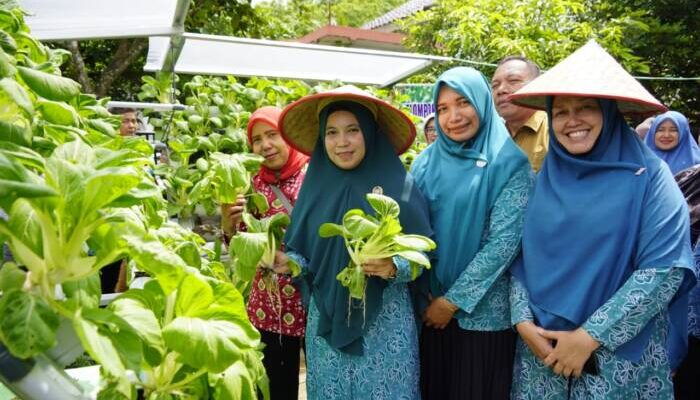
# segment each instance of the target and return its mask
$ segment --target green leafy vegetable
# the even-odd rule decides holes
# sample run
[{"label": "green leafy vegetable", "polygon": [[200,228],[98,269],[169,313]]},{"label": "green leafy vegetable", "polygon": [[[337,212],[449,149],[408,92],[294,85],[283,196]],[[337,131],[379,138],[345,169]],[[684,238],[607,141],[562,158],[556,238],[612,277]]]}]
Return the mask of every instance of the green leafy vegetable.
[{"label": "green leafy vegetable", "polygon": [[238,195],[247,193],[251,185],[251,178],[259,169],[263,161],[263,157],[253,154],[248,153],[228,154],[215,152],[210,155],[210,163],[211,167],[199,185],[212,185],[212,197],[218,204],[230,204],[235,202]]},{"label": "green leafy vegetable", "polygon": [[22,79],[34,92],[47,99],[58,101],[69,101],[80,93],[80,84],[68,78],[46,73],[41,71],[24,67],[16,67]]},{"label": "green leafy vegetable", "polygon": [[[0,270],[0,340],[16,357],[31,358],[42,352],[60,353],[63,325],[72,329],[90,356],[100,364],[102,388],[99,398],[134,399],[138,387],[147,399],[252,397],[259,391],[268,396],[265,372],[261,364],[260,335],[247,318],[242,296],[229,281],[229,272],[221,262],[212,260],[212,251],[203,248],[203,240],[194,233],[166,221],[166,203],[145,167],[152,165],[153,147],[143,138],[124,138],[115,134],[119,119],[106,112],[107,100],[80,93],[80,85],[57,74],[68,53],[59,49],[50,49],[29,35],[22,10],[0,10],[0,205],[10,218],[0,220],[0,243],[8,244],[17,263],[5,263]],[[176,136],[171,142],[179,165],[164,172],[163,179],[172,186],[167,198],[178,201],[173,207],[190,213],[197,204],[212,204],[210,188],[199,186],[201,197],[189,198],[190,192],[209,170],[209,152],[245,150],[245,136],[241,129],[247,116],[232,98],[224,100],[218,93],[203,96],[192,122],[184,125],[195,137]],[[99,268],[122,258],[154,278],[141,289],[131,289],[113,301],[108,308],[99,308],[100,294]],[[261,164],[255,157],[240,156],[244,178],[235,167],[211,176],[218,194],[247,193],[251,173]],[[170,100],[172,74],[165,79],[151,80],[160,98]],[[196,150],[205,152],[198,170],[187,161]],[[228,114],[221,113],[206,103],[213,98],[230,109]]]},{"label": "green leafy vegetable", "polygon": [[400,210],[397,202],[387,196],[371,193],[366,196],[368,202],[375,212],[375,216],[367,215],[362,209],[350,209],[343,217],[342,225],[330,223],[322,224],[319,230],[319,236],[326,238],[337,236],[343,236],[350,258],[350,264],[341,271],[337,276],[342,285],[349,289],[351,298],[364,299],[364,295],[367,278],[361,266],[368,260],[387,258],[395,256],[399,256],[408,260],[412,268],[412,275],[413,279],[417,278],[421,267],[430,268],[430,262],[424,252],[435,249],[436,245],[431,239],[420,235],[412,235],[402,234],[402,228],[398,218]]},{"label": "green leafy vegetable", "polygon": [[54,345],[56,332],[59,325],[59,319],[43,298],[18,290],[11,290],[3,294],[0,300],[0,338],[5,346],[16,356],[20,358],[27,358],[46,350]]}]

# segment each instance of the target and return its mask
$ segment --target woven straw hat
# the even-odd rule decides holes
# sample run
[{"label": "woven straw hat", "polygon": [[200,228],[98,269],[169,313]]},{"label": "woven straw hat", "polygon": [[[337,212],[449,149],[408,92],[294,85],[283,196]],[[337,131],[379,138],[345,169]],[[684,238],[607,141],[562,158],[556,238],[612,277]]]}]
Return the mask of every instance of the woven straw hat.
[{"label": "woven straw hat", "polygon": [[666,111],[668,109],[652,95],[594,40],[590,41],[574,52],[545,73],[535,79],[513,94],[509,98],[512,102],[529,108],[546,109],[546,96],[572,96],[602,98],[616,100],[620,111],[624,113],[648,114]]},{"label": "woven straw hat", "polygon": [[347,85],[332,90],[304,97],[287,106],[283,111],[280,117],[278,126],[284,138],[292,147],[310,156],[316,145],[319,133],[319,114],[326,105],[337,101],[346,100],[358,103],[366,107],[375,117],[380,128],[388,137],[397,154],[401,154],[409,148],[416,136],[416,129],[412,122],[404,113],[393,106],[352,85]]}]

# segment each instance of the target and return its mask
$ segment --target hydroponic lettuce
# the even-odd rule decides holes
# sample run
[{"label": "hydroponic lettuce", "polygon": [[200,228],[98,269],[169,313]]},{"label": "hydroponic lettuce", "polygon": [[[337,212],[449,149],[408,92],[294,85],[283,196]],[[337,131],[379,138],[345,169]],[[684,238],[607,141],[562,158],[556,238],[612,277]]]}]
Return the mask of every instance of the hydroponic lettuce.
[{"label": "hydroponic lettuce", "polygon": [[421,267],[430,268],[430,262],[424,252],[435,249],[436,245],[431,239],[421,235],[403,234],[399,219],[400,209],[398,203],[388,196],[370,193],[365,196],[375,212],[375,216],[366,214],[362,209],[351,209],[343,216],[342,225],[331,223],[322,224],[319,230],[319,235],[324,238],[336,236],[342,236],[350,257],[350,263],[336,276],[342,285],[349,289],[351,298],[364,299],[367,277],[363,270],[362,265],[369,260],[399,256],[408,260],[412,269],[412,279],[418,276]]}]

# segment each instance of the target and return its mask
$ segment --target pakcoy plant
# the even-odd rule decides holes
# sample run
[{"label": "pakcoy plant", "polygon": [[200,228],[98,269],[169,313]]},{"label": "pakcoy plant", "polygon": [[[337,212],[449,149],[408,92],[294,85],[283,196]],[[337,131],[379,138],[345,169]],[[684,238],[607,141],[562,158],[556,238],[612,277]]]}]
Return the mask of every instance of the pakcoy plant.
[{"label": "pakcoy plant", "polygon": [[[259,268],[263,271],[262,278],[269,295],[275,300],[274,304],[282,304],[279,300],[279,286],[275,276],[272,272],[276,254],[281,247],[285,231],[290,222],[289,216],[283,212],[259,219],[248,213],[243,213],[243,222],[247,230],[237,232],[232,238],[229,245],[229,250],[234,256],[231,260],[231,269],[233,273],[233,280],[241,290],[245,290]],[[292,276],[298,276],[301,271],[300,265],[290,259],[289,264]]]},{"label": "pakcoy plant", "polygon": [[[210,398],[215,399],[256,398],[259,389],[265,398],[269,397],[267,380],[261,360],[259,332],[248,321],[242,296],[231,283],[218,279],[206,268],[198,269],[186,260],[196,257],[196,246],[192,246],[192,238],[178,228],[166,225],[149,233],[140,232],[136,229],[122,238],[128,243],[133,264],[155,277],[141,289],[131,289],[112,302],[108,308],[117,316],[128,321],[140,340],[143,356],[139,365],[136,381],[131,380],[134,387],[142,389],[145,399],[178,398]],[[121,393],[118,379],[111,379],[104,389],[106,396]],[[166,245],[159,238],[168,237]]]},{"label": "pakcoy plant", "polygon": [[[259,349],[259,334],[247,319],[240,293],[223,278],[221,263],[202,259],[201,243],[188,233],[165,222],[164,202],[148,171],[153,150],[143,139],[126,140],[114,134],[118,119],[108,114],[103,101],[80,93],[78,84],[55,74],[64,57],[60,51],[49,50],[31,37],[20,10],[0,10],[0,149],[0,206],[8,213],[8,220],[0,220],[0,243],[8,245],[15,260],[0,267],[0,341],[16,358],[29,359],[57,346],[57,330],[67,322],[91,357],[101,365],[102,384],[99,398],[135,399],[139,388],[148,399],[201,398],[254,398],[259,390],[267,397],[266,379]],[[154,278],[142,289],[129,289],[107,308],[99,308],[101,290],[98,272],[101,267],[123,257]]]},{"label": "pakcoy plant", "polygon": [[399,256],[408,260],[412,270],[412,278],[415,279],[420,274],[420,268],[430,268],[430,262],[425,252],[435,249],[436,245],[431,239],[421,235],[403,234],[399,219],[400,208],[397,202],[390,197],[378,194],[370,193],[365,196],[376,215],[368,215],[361,209],[352,209],[346,212],[342,220],[342,224],[326,223],[322,224],[319,229],[319,235],[324,238],[339,236],[343,237],[351,262],[336,276],[342,286],[347,287],[351,298],[364,300],[367,278],[362,266],[368,260]]},{"label": "pakcoy plant", "polygon": [[[88,354],[101,365],[104,383],[101,398],[136,398],[135,389],[142,389],[147,398],[172,398],[192,396],[196,398],[252,398],[259,388],[265,393],[267,385],[259,351],[259,335],[247,319],[242,297],[232,284],[206,275],[213,268],[205,269],[195,239],[177,227],[166,224],[157,229],[143,225],[147,218],[131,208],[138,200],[139,169],[132,166],[114,167],[118,162],[113,152],[94,149],[78,140],[61,146],[44,162],[43,178],[23,166],[22,162],[39,164],[40,156],[25,162],[6,152],[0,153],[0,192],[4,193],[3,207],[10,210],[8,222],[0,222],[0,237],[10,246],[16,261],[0,268],[2,294],[0,298],[0,339],[16,357],[27,358],[46,351],[54,345],[61,318],[69,321]],[[138,267],[155,278],[143,289],[130,289],[105,309],[99,309],[100,285],[97,269],[125,255]],[[25,150],[21,153],[28,160],[32,152]],[[128,370],[136,372],[136,378],[129,378]],[[62,288],[63,296],[56,295],[56,287]]]},{"label": "pakcoy plant", "polygon": [[220,205],[235,203],[239,195],[244,195],[248,201],[246,207],[249,211],[254,210],[260,213],[266,212],[268,207],[267,201],[263,195],[254,191],[252,184],[252,177],[258,172],[264,157],[251,153],[244,153],[228,154],[216,152],[211,154],[208,162],[203,159],[197,160],[198,168],[204,172],[201,178],[192,189],[189,196],[194,201],[209,205],[204,207],[213,208]]}]

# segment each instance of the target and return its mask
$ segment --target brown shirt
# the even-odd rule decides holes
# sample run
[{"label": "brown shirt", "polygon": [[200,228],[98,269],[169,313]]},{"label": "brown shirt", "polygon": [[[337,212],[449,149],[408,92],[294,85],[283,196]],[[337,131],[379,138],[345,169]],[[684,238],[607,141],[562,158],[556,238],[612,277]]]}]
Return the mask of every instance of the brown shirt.
[{"label": "brown shirt", "polygon": [[541,167],[548,150],[548,127],[547,114],[543,111],[536,111],[515,134],[512,138],[520,148],[525,152],[534,171],[538,172]]}]

